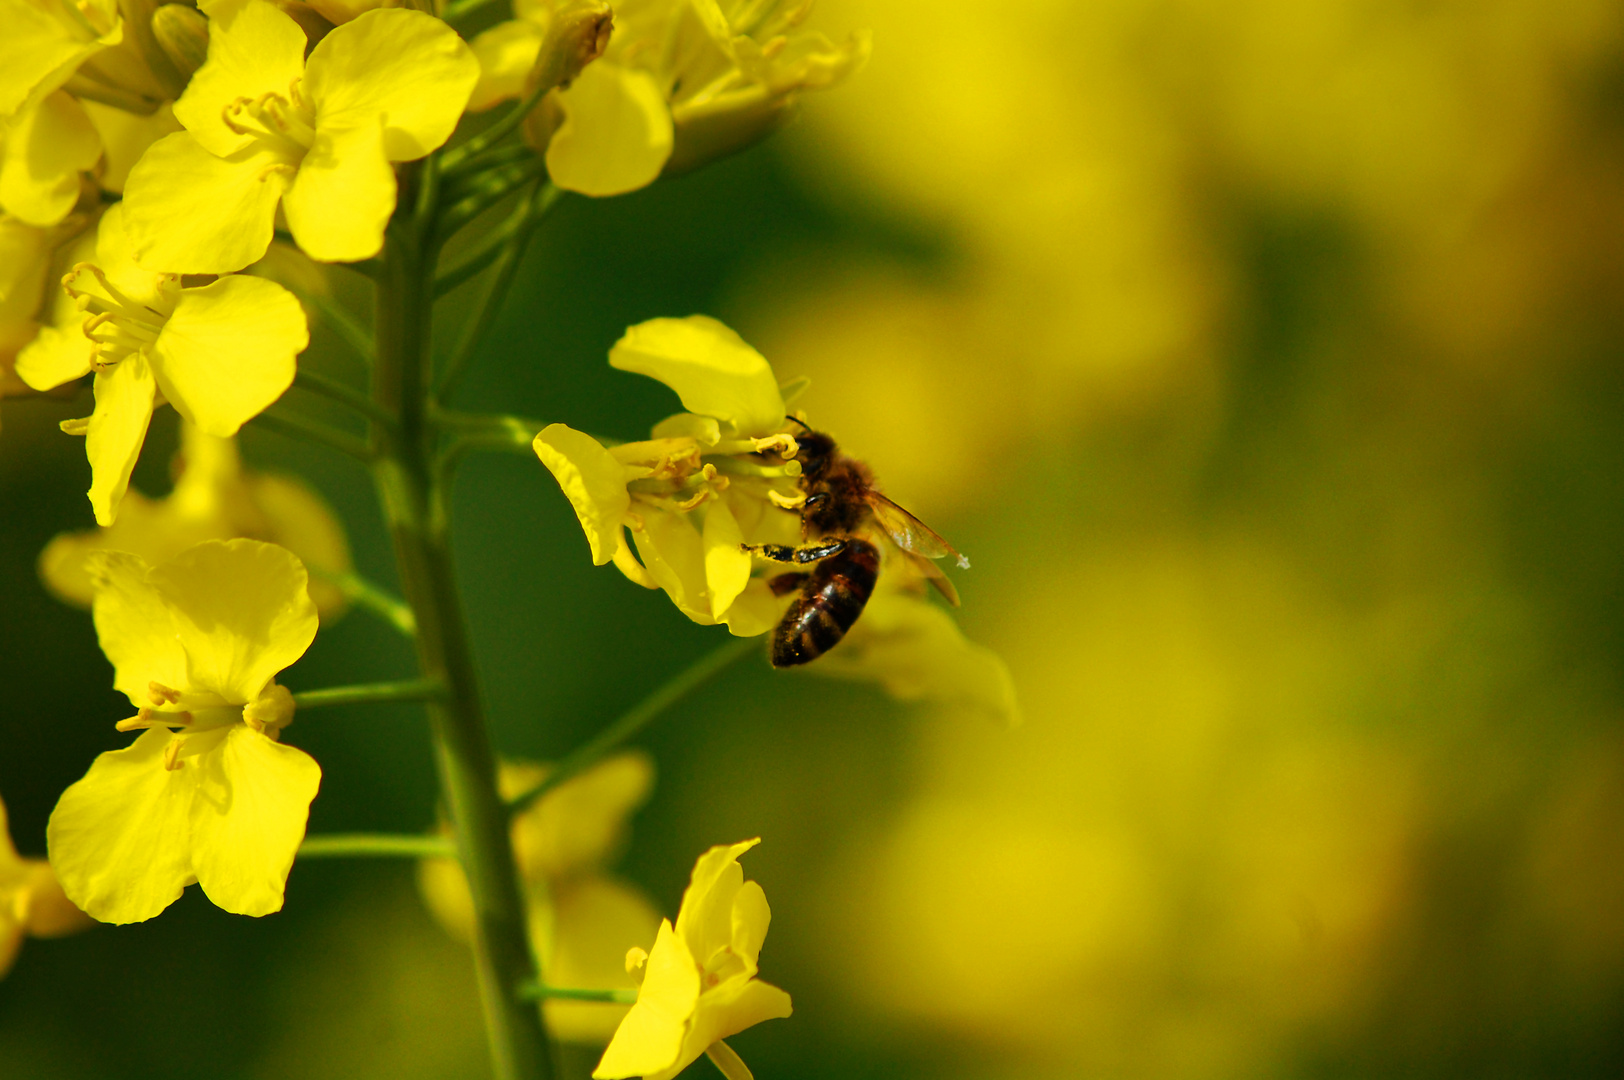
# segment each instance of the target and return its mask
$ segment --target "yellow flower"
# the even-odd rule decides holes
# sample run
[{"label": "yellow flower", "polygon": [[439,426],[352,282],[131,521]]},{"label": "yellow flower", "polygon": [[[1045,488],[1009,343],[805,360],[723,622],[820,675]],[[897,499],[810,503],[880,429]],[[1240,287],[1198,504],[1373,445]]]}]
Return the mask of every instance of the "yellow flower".
[{"label": "yellow flower", "polygon": [[[857,34],[838,47],[820,34],[797,31],[814,5],[773,0],[626,0],[615,5],[615,28],[606,53],[555,97],[564,120],[547,147],[547,165],[555,185],[594,196],[616,195],[648,185],[664,170],[687,169],[747,146],[787,118],[800,91],[831,87],[862,65],[870,52],[867,34]],[[483,75],[469,107],[484,108],[520,93],[551,19],[564,0],[519,0],[514,7],[518,20],[498,25],[474,40]]]},{"label": "yellow flower", "polygon": [[[635,985],[622,963],[628,947],[651,941],[661,917],[640,890],[602,871],[624,844],[627,817],[648,798],[653,779],[653,764],[645,754],[631,752],[612,757],[556,787],[512,820],[512,845],[526,895],[530,936],[549,985],[598,989],[632,989]],[[474,922],[472,900],[460,863],[450,858],[422,860],[418,879],[426,904],[449,933],[463,941],[472,941]],[[605,1044],[629,1007],[609,1004],[550,1000],[543,1005],[550,1031],[564,1041]],[[514,798],[543,781],[550,767],[534,763],[503,763],[498,777],[503,797]]]},{"label": "yellow flower", "polygon": [[756,979],[758,956],[769,926],[770,910],[760,885],[745,879],[737,858],[760,841],[754,838],[734,845],[714,847],[699,857],[684,895],[675,926],[663,920],[651,952],[629,954],[626,962],[646,968],[639,995],[592,1074],[598,1080],[641,1076],[653,1080],[668,1080],[705,1052],[731,1080],[750,1076],[747,1069],[721,1040],[767,1019],[789,1017],[792,1003],[785,991]]},{"label": "yellow flower", "polygon": [[[53,594],[74,606],[89,607],[95,594],[90,562],[96,552],[108,550],[130,552],[156,565],[205,540],[243,537],[275,543],[290,550],[309,567],[335,574],[348,572],[352,565],[343,527],[320,497],[295,478],[243,470],[235,440],[213,437],[182,421],[181,445],[172,465],[177,477],[172,494],[161,500],[150,499],[133,489],[127,491],[112,527],[57,534],[38,558],[41,579]],[[310,581],[310,593],[324,622],[344,612],[346,595],[336,586],[319,578]]]},{"label": "yellow flower", "polygon": [[100,754],[85,776],[63,792],[46,830],[50,857],[68,897],[92,917],[105,922],[126,923],[153,918],[196,881],[213,903],[231,912],[259,916],[281,909],[286,880],[322,773],[312,757],[277,740],[294,712],[293,698],[274,676],[302,655],[316,635],[317,616],[306,590],[306,571],[292,554],[274,545],[243,539],[206,542],[155,568],[130,554],[107,552],[97,556],[94,619],[101,646],[115,668],[115,685],[139,711],[117,725],[120,731],[147,729],[129,748]]},{"label": "yellow flower", "polygon": [[75,4],[60,0],[0,0],[0,24],[6,32],[0,36],[0,118],[8,118],[40,102],[43,98],[68,82],[86,60],[123,40],[124,28],[116,0],[84,0]]},{"label": "yellow flower", "polygon": [[153,273],[139,268],[130,258],[120,204],[106,211],[98,231],[95,263],[79,263],[64,280],[64,289],[82,312],[75,327],[72,309],[63,310],[59,325],[45,328],[18,356],[17,373],[34,389],[50,389],[94,371],[96,407],[92,416],[68,429],[87,436],[87,452],[94,476],[89,495],[98,525],[112,525],[159,396],[206,434],[227,438],[278,398],[293,381],[297,356],[309,342],[305,316],[297,300],[283,287],[256,277],[228,276],[200,286],[184,287],[178,275]]},{"label": "yellow flower", "polygon": [[44,859],[20,858],[10,838],[4,801],[0,801],[0,979],[10,970],[24,935],[42,938],[62,936],[87,928],[93,923],[67,899],[50,866]]},{"label": "yellow flower", "polygon": [[[657,378],[674,389],[689,410],[655,426],[654,439],[607,448],[590,436],[557,423],[546,428],[534,439],[536,453],[557,479],[580,520],[597,566],[613,562],[630,579],[648,588],[661,587],[684,614],[703,625],[724,621],[737,636],[761,635],[777,621],[781,606],[761,578],[752,578],[752,558],[740,548],[743,543],[797,543],[800,519],[774,509],[793,504],[798,496],[795,438],[777,430],[785,425],[785,402],[768,362],[728,327],[702,315],[681,319],[655,319],[632,327],[610,352],[611,365]],[[630,528],[640,563],[626,543],[624,529]],[[776,452],[777,463],[760,455]]]},{"label": "yellow flower", "polygon": [[81,173],[94,168],[103,153],[97,132],[81,104],[63,91],[54,91],[34,106],[18,113],[6,126],[0,141],[0,210],[35,227],[56,225],[72,211],[81,194]]},{"label": "yellow flower", "polygon": [[186,130],[157,141],[134,168],[125,187],[129,226],[136,262],[157,271],[218,274],[241,269],[261,257],[271,241],[279,203],[299,247],[318,260],[351,261],[371,257],[381,250],[385,226],[395,206],[396,185],[392,163],[420,158],[447,141],[478,77],[478,65],[465,43],[443,22],[417,11],[391,8],[367,12],[326,34],[305,60],[306,36],[295,21],[265,0],[250,0],[226,19],[220,11],[211,22],[209,56],[173,109]]},{"label": "yellow flower", "polygon": [[17,354],[33,340],[40,328],[36,319],[44,296],[46,278],[51,255],[51,235],[49,230],[34,227],[6,215],[0,215],[0,398],[25,394],[31,390],[15,372]]},{"label": "yellow flower", "polygon": [[924,598],[924,580],[908,577],[900,561],[888,565],[864,611],[837,648],[823,654],[809,670],[821,675],[877,683],[895,700],[943,703],[981,714],[1006,727],[1018,726],[1022,718],[1011,675],[1005,661],[991,650],[968,641],[948,611]]}]

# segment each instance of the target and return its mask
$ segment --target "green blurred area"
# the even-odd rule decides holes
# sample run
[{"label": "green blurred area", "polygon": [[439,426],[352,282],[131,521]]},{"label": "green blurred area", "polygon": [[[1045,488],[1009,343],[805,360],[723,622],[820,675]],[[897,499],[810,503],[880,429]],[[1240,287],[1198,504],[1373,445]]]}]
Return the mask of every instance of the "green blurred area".
[{"label": "green blurred area", "polygon": [[[663,386],[607,368],[606,350],[630,322],[703,311],[731,322],[789,377],[810,373],[809,415],[870,461],[891,492],[970,554],[961,624],[1011,663],[1028,720],[1018,731],[747,660],[673,711],[644,737],[661,774],[619,869],[673,914],[693,858],[711,844],[763,835],[744,863],[774,906],[762,975],[793,993],[797,1014],[731,1040],[759,1077],[1614,1077],[1624,1070],[1624,317],[1624,18],[1608,4],[1562,3],[945,3],[845,0],[822,23],[877,28],[875,63],[845,88],[807,100],[805,122],[741,157],[624,199],[563,202],[531,251],[511,305],[459,401],[630,439],[676,406]],[[409,866],[315,862],[294,867],[285,912],[259,921],[222,914],[193,891],[153,923],[28,944],[0,990],[0,1077],[482,1077],[484,1052],[469,961],[420,908]],[[473,458],[455,496],[456,543],[497,746],[512,757],[561,755],[720,639],[609,569],[594,569],[566,501],[534,459]],[[80,401],[7,401],[0,443],[0,787],[19,849],[40,855],[48,812],[125,715],[87,617],[46,597],[32,563],[53,533],[90,525],[82,445],[54,427],[88,408]],[[312,831],[422,829],[436,813],[426,725],[414,709],[366,707],[301,715],[287,736],[323,764]],[[391,557],[361,469],[249,426],[246,460],[308,477],[344,515],[361,571],[387,582]],[[351,612],[284,679],[296,689],[403,676],[410,651],[365,612]],[[160,412],[134,484],[163,492],[175,418]],[[306,363],[355,378],[341,345],[320,336]],[[595,1056],[570,1050],[568,1075],[585,1076]]]}]

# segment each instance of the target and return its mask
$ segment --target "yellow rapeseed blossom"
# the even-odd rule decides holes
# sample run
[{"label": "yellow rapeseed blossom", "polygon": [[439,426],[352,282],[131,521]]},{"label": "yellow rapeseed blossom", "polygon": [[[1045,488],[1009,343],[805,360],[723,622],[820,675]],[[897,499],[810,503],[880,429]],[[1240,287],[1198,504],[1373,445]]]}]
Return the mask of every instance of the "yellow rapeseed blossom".
[{"label": "yellow rapeseed blossom", "polygon": [[[856,34],[839,46],[820,34],[798,29],[814,5],[782,0],[629,0],[615,4],[615,28],[606,52],[555,97],[563,120],[547,148],[548,171],[557,186],[595,196],[616,195],[648,185],[664,170],[690,168],[749,145],[784,120],[801,91],[831,87],[862,65],[870,52],[867,34]],[[519,94],[560,0],[517,0],[514,20],[494,27],[474,40],[483,75],[469,107],[483,108]]]},{"label": "yellow rapeseed blossom", "polygon": [[126,186],[129,226],[136,262],[157,271],[220,274],[240,269],[262,257],[272,238],[279,204],[298,246],[319,261],[351,261],[372,257],[382,248],[384,228],[395,206],[396,182],[392,163],[421,158],[450,138],[478,76],[478,63],[462,40],[440,20],[413,10],[384,9],[367,12],[326,34],[305,59],[306,34],[293,19],[265,0],[249,0],[227,18],[219,9],[211,22],[209,56],[173,109],[186,130],[155,142],[132,171]]},{"label": "yellow rapeseed blossom", "polygon": [[[622,963],[628,948],[652,942],[661,916],[641,891],[604,870],[623,847],[629,815],[649,797],[654,773],[652,760],[638,751],[613,756],[559,785],[513,818],[511,830],[514,854],[526,896],[530,935],[547,982],[553,986],[627,990],[636,986]],[[445,928],[461,941],[472,941],[475,916],[466,878],[457,859],[423,859],[418,878],[426,904]],[[627,1010],[627,1006],[553,999],[543,1004],[550,1033],[563,1041],[601,1045],[607,1042]],[[504,798],[514,798],[540,783],[550,770],[545,764],[503,763],[498,782]]]},{"label": "yellow rapeseed blossom", "polygon": [[96,129],[82,105],[66,92],[54,91],[33,106],[15,115],[0,134],[0,211],[35,226],[57,225],[73,210],[81,194],[81,173],[93,168],[102,156],[101,142]]},{"label": "yellow rapeseed blossom", "polygon": [[[775,622],[782,607],[761,578],[752,578],[752,561],[740,544],[798,542],[799,516],[777,511],[798,502],[796,440],[780,430],[785,424],[785,402],[768,362],[728,327],[706,316],[654,320],[632,327],[610,352],[611,365],[655,377],[675,390],[688,411],[655,426],[651,440],[607,448],[592,437],[561,424],[550,425],[535,438],[535,452],[556,477],[582,523],[597,566],[613,562],[630,579],[648,588],[661,587],[684,614],[701,624],[726,623],[736,636],[764,634]],[[632,555],[623,530],[630,528],[640,561]],[[777,454],[778,464],[761,455]]]},{"label": "yellow rapeseed blossom", "polygon": [[93,922],[68,900],[50,866],[44,859],[20,858],[11,840],[7,825],[7,814],[4,802],[0,800],[0,979],[10,970],[24,935],[43,938],[62,936],[89,927]]},{"label": "yellow rapeseed blossom", "polygon": [[758,957],[768,929],[771,914],[761,886],[745,879],[737,858],[760,841],[754,839],[710,849],[697,860],[675,924],[662,920],[652,951],[637,950],[627,955],[627,966],[645,969],[636,1004],[626,1016],[592,1075],[597,1080],[642,1076],[650,1080],[667,1080],[707,1052],[729,1080],[748,1080],[749,1072],[722,1040],[759,1022],[791,1015],[791,999],[785,991],[757,979]]},{"label": "yellow rapeseed blossom", "polygon": [[274,676],[305,653],[317,630],[317,613],[308,595],[306,570],[292,554],[274,545],[242,539],[206,542],[155,568],[133,555],[106,551],[97,557],[94,620],[102,648],[115,668],[115,685],[139,711],[116,726],[122,731],[145,729],[132,746],[99,755],[85,776],[65,790],[47,825],[50,859],[70,900],[103,922],[128,923],[153,918],[196,881],[213,903],[231,912],[258,916],[280,910],[286,881],[322,771],[309,755],[277,740],[294,713],[293,698]]},{"label": "yellow rapeseed blossom", "polygon": [[96,372],[94,415],[64,428],[87,437],[87,452],[94,476],[89,495],[99,526],[112,525],[155,407],[165,400],[204,433],[226,438],[279,397],[293,381],[297,355],[309,344],[306,317],[296,298],[280,285],[253,277],[231,276],[185,288],[177,275],[144,271],[130,258],[122,206],[114,206],[105,213],[98,231],[95,262],[78,263],[62,284],[79,311],[63,306],[58,325],[45,327],[18,356],[17,373],[34,389],[46,390]]},{"label": "yellow rapeseed blossom", "polygon": [[51,255],[51,235],[49,230],[34,227],[7,215],[0,215],[0,398],[25,394],[31,390],[15,372],[17,354],[34,339],[39,329],[37,318],[45,293],[45,283]]},{"label": "yellow rapeseed blossom", "polygon": [[124,26],[116,0],[83,0],[71,3],[63,0],[0,0],[0,25],[6,30],[0,37],[0,119],[8,119],[36,104],[69,81],[88,59],[124,40]]},{"label": "yellow rapeseed blossom", "polygon": [[[113,526],[59,534],[49,542],[39,557],[40,578],[52,593],[69,604],[89,608],[95,592],[90,563],[96,551],[127,551],[153,564],[164,562],[205,540],[243,537],[275,543],[291,551],[313,570],[347,574],[352,564],[344,528],[320,496],[293,477],[244,470],[234,440],[209,436],[182,420],[181,445],[174,459],[175,487],[169,496],[155,501],[130,488],[120,505]],[[342,589],[317,577],[310,582],[310,593],[324,622],[344,611],[347,601]]]}]

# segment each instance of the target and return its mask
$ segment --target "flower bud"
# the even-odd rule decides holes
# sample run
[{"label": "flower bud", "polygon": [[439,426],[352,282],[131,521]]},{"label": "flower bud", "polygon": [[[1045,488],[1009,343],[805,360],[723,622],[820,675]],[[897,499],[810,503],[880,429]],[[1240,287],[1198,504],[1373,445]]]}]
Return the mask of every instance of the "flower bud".
[{"label": "flower bud", "polygon": [[151,19],[152,33],[162,51],[184,79],[188,79],[207,59],[209,35],[207,19],[194,8],[179,3],[169,3],[157,8]]},{"label": "flower bud", "polygon": [[174,61],[156,37],[155,20],[156,11],[159,6],[158,0],[119,0],[119,7],[125,20],[127,41],[133,43],[165,96],[177,99],[185,88],[189,76]]},{"label": "flower bud", "polygon": [[589,63],[602,55],[610,40],[614,19],[610,6],[602,0],[577,0],[555,12],[548,25],[536,61],[527,80],[527,89],[533,92],[538,88],[567,87]]}]

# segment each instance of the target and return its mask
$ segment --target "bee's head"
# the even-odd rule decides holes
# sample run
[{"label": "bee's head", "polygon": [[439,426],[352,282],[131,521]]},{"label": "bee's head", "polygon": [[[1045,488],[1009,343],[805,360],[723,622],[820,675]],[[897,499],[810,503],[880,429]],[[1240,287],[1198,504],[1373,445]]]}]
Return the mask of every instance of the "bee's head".
[{"label": "bee's head", "polygon": [[835,453],[835,444],[832,438],[824,433],[808,430],[802,435],[796,437],[799,449],[795,459],[801,463],[803,478],[815,480],[826,470]]}]

